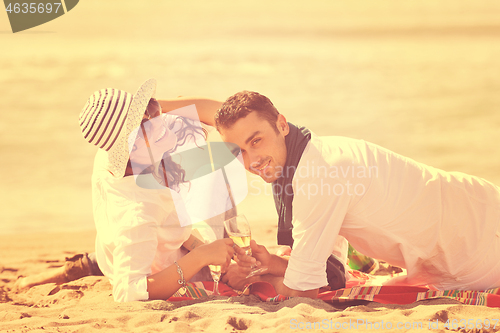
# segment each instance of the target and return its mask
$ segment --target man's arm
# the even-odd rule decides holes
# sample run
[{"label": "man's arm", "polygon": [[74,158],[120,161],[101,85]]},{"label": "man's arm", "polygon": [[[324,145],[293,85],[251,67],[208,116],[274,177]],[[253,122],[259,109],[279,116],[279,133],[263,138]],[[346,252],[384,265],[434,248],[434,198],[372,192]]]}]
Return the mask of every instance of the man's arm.
[{"label": "man's arm", "polygon": [[[213,126],[215,125],[214,120],[214,116],[217,111],[221,106],[222,102],[215,100],[206,98],[196,97],[176,97],[178,98],[166,99],[158,100],[164,113],[173,111],[172,114],[177,114],[174,110],[190,105],[195,104],[198,114],[200,121],[208,125]],[[186,116],[181,114],[180,114],[182,116]]]},{"label": "man's arm", "polygon": [[[221,281],[236,289],[241,290],[246,284],[262,281],[273,283],[271,277],[283,277],[288,263],[288,257],[282,257],[270,254],[264,246],[259,245],[252,239],[250,244],[252,251],[252,256],[246,255],[244,250],[236,246],[235,249],[235,253],[238,254],[237,260],[237,264],[231,265],[226,273],[222,277]],[[245,277],[251,272],[253,264],[265,268],[269,269],[263,273],[247,278]]]},{"label": "man's arm", "polygon": [[[277,293],[285,296],[317,298],[319,289],[315,289],[303,291],[295,290],[287,287],[283,282],[284,276],[288,263],[289,256],[283,256],[271,255],[265,247],[257,244],[253,239],[250,244],[252,251],[252,256],[247,256],[244,250],[236,246],[235,251],[238,255],[238,263],[237,267],[233,266],[224,277],[222,281],[237,289],[241,289],[245,284],[261,281],[265,281],[271,283],[275,289]],[[251,270],[251,266],[257,263],[257,259],[260,262],[261,266],[269,268],[266,274],[245,278]]]},{"label": "man's arm", "polygon": [[319,289],[315,289],[303,291],[300,291],[289,288],[283,283],[283,277],[274,276],[269,274],[262,276],[262,281],[265,281],[271,283],[275,289],[277,293],[285,296],[296,297],[302,297],[317,298]]},{"label": "man's arm", "polygon": [[[303,291],[294,290],[289,288],[283,284],[283,279],[288,263],[289,256],[283,256],[271,255],[265,247],[257,244],[253,239],[250,244],[252,251],[252,256],[247,256],[241,248],[236,247],[235,251],[238,255],[238,266],[233,266],[223,278],[223,282],[227,283],[234,288],[239,289],[249,283],[260,281],[265,281],[271,283],[274,287],[277,293],[287,296],[299,296],[304,297],[317,298],[318,293],[318,289]],[[260,266],[269,268],[266,274],[245,278],[251,270],[252,265],[255,265],[259,260]]]},{"label": "man's arm", "polygon": [[[260,280],[271,283],[274,287],[277,293],[285,296],[317,298],[318,292],[319,289],[315,289],[303,291],[295,290],[288,287],[283,283],[284,275],[288,265],[289,256],[283,256],[271,255],[264,246],[258,244],[253,240],[251,241],[252,255],[255,259],[251,257],[239,256],[238,258],[246,261],[251,263],[252,261],[259,260],[264,267],[268,267],[267,274],[260,276]],[[241,253],[239,248],[236,252]]]},{"label": "man's arm", "polygon": [[[251,240],[250,245],[252,252],[252,256],[247,256],[244,250],[238,247],[234,249],[238,256],[238,264],[241,271],[247,271],[247,274],[250,273],[252,265],[257,265],[261,266],[269,269],[264,273],[280,277],[284,276],[288,263],[289,256],[284,257],[270,254],[267,249],[263,245],[259,245],[253,240]],[[257,261],[260,263],[258,265]]]}]

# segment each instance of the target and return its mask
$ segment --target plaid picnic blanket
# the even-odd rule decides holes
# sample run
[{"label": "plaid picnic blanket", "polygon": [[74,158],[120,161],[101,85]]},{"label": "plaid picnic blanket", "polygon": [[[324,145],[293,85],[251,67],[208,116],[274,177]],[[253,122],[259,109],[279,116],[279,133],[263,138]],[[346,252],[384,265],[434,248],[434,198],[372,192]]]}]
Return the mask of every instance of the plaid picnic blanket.
[{"label": "plaid picnic blanket", "polygon": [[[473,291],[451,290],[440,291],[430,290],[426,288],[407,286],[361,286],[331,291],[320,292],[318,298],[330,303],[335,304],[359,300],[372,301],[384,304],[410,304],[417,301],[440,298],[445,298],[457,300],[464,304],[473,305],[479,305],[491,307],[500,307],[500,288],[486,290],[484,291]],[[281,301],[288,298],[281,295],[267,298],[266,301]]]},{"label": "plaid picnic blanket", "polygon": [[[473,291],[453,290],[437,291],[422,287],[408,286],[387,286],[365,285],[361,280],[360,284],[346,288],[332,291],[321,288],[318,298],[331,304],[336,304],[362,300],[376,302],[384,304],[409,304],[417,301],[440,298],[445,298],[457,300],[464,304],[471,305],[478,305],[492,307],[500,307],[500,288],[491,289],[482,291]],[[234,290],[223,283],[219,283],[219,291],[221,296],[235,296],[252,294],[258,296],[262,301],[271,302],[276,302],[283,301],[290,298],[285,296],[277,294],[273,286],[266,282],[257,282],[247,286],[242,293]],[[212,281],[188,283],[188,289],[186,295],[181,295],[177,291],[168,301],[176,301],[192,299],[196,299],[212,295],[213,285]]]}]

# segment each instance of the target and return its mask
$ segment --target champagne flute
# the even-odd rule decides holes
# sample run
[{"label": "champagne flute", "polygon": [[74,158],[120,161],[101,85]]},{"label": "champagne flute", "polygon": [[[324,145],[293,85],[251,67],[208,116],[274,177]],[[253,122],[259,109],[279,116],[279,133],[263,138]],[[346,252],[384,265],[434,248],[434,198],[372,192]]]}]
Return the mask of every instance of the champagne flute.
[{"label": "champagne flute", "polygon": [[[221,265],[208,265],[214,284],[213,294],[216,295],[220,295],[218,287],[221,275],[222,267]],[[205,237],[208,238],[205,242],[206,243],[210,243],[217,240],[215,233],[211,232],[205,234]]]},{"label": "champagne flute", "polygon": [[221,265],[209,265],[210,272],[214,282],[214,286],[213,293],[215,295],[220,295],[218,286],[221,274],[221,269],[222,269]]},{"label": "champagne flute", "polygon": [[[218,234],[222,235],[223,234],[222,230],[217,231],[205,221],[201,221],[193,225],[193,229],[191,233],[196,237],[206,244],[208,244],[218,240]],[[208,265],[211,275],[214,282],[213,295],[220,295],[219,290],[219,283],[222,271],[222,265]],[[223,227],[219,224],[218,229]]]},{"label": "champagne flute", "polygon": [[[251,235],[250,226],[247,219],[244,215],[238,215],[223,222],[227,233],[230,238],[234,241],[234,243],[244,250],[246,255],[250,256],[252,255],[251,246],[250,248]],[[251,272],[245,277],[247,278],[251,277],[259,273],[267,271],[266,267],[257,268],[257,266],[253,264]]]}]

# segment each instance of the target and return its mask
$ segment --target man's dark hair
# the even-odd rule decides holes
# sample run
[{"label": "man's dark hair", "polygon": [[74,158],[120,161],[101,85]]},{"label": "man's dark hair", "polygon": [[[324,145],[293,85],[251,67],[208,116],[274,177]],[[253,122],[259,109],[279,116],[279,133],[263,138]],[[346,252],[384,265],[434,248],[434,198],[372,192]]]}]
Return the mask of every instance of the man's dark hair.
[{"label": "man's dark hair", "polygon": [[257,112],[260,117],[268,122],[275,131],[279,132],[276,124],[279,113],[277,109],[267,97],[256,92],[248,91],[241,91],[228,98],[217,112],[215,116],[215,125],[218,132],[222,128],[229,128],[240,119],[246,117],[251,112]]}]

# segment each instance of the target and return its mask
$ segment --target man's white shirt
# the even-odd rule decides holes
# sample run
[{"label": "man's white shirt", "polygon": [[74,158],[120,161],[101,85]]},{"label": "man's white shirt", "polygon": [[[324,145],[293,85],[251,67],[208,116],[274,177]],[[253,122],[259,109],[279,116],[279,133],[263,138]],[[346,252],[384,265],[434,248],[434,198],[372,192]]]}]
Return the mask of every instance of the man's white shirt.
[{"label": "man's white shirt", "polygon": [[446,172],[415,161],[368,142],[342,137],[319,137],[313,134],[311,140],[306,147],[295,172],[292,184],[294,196],[293,205],[293,228],[294,246],[285,275],[284,284],[288,287],[297,290],[309,290],[327,285],[325,267],[327,258],[333,252],[338,234],[344,236],[356,249],[364,254],[407,269],[408,273],[406,283],[414,285],[430,285],[438,289],[485,289],[500,281],[500,276],[493,283],[490,272],[500,269],[500,189],[495,185],[481,178],[458,172]]}]

